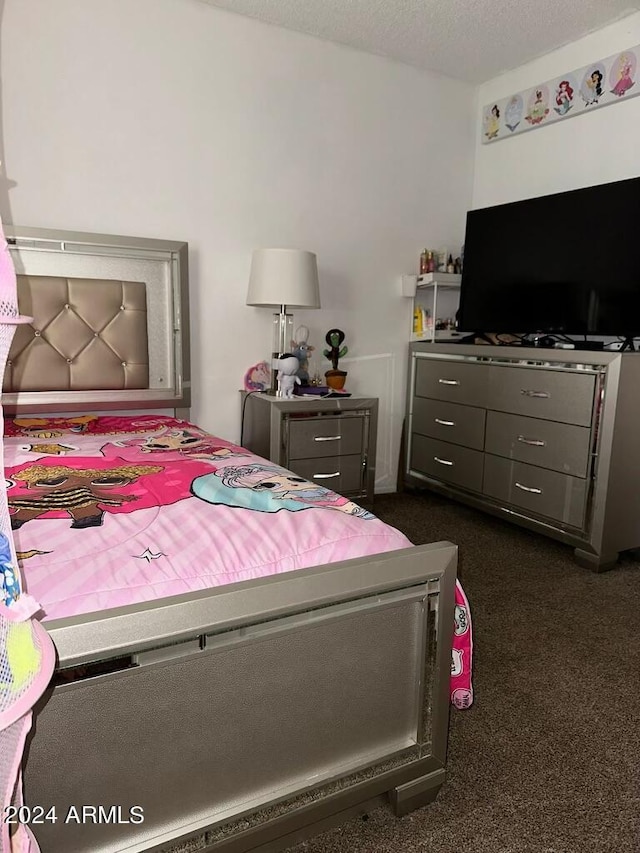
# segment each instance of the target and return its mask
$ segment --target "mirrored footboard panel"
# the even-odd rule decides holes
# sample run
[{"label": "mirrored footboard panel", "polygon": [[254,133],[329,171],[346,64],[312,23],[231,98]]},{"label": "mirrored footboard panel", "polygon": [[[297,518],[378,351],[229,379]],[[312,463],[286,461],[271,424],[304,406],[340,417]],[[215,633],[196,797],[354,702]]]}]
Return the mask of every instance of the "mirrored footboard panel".
[{"label": "mirrored footboard panel", "polygon": [[450,649],[455,573],[455,547],[444,545],[383,556],[387,588],[371,592],[361,560],[342,564],[352,576],[340,600],[292,606],[294,611],[237,625],[210,626],[197,635],[62,669],[38,712],[25,770],[26,802],[51,809],[57,820],[32,827],[44,853],[106,853],[163,850],[174,841],[206,832],[212,849],[248,850],[300,824],[299,815],[331,802],[366,800],[430,772],[443,772],[446,758]]}]

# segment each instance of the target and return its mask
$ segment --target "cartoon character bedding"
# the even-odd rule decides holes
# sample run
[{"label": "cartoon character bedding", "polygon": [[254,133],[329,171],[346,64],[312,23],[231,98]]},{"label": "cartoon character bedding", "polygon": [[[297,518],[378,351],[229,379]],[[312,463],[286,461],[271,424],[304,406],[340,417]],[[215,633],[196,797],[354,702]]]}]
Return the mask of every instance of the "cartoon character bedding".
[{"label": "cartoon character bedding", "polygon": [[[75,418],[27,418],[5,421],[5,472],[11,524],[28,591],[42,605],[44,621],[142,602],[298,569],[409,547],[407,538],[352,501],[262,459],[240,447],[214,437],[186,421],[157,416],[121,417],[88,415]],[[467,600],[458,583],[452,664],[452,700],[458,708],[471,705],[471,623]],[[11,596],[10,578],[5,577],[0,596]]]}]

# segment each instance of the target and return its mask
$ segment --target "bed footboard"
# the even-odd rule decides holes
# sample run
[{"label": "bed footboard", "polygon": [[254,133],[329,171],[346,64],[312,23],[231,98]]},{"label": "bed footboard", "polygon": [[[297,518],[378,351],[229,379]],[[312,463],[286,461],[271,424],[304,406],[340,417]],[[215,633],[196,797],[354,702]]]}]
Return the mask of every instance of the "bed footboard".
[{"label": "bed footboard", "polygon": [[204,834],[208,849],[231,853],[255,849],[274,850],[388,792],[398,815],[431,799],[444,779],[449,707],[449,679],[457,548],[447,543],[438,543],[317,568],[98,615],[48,624],[60,657],[57,681],[39,707],[25,767],[26,803],[40,806],[57,819],[31,825],[44,853],[102,853],[159,851],[182,839]]}]

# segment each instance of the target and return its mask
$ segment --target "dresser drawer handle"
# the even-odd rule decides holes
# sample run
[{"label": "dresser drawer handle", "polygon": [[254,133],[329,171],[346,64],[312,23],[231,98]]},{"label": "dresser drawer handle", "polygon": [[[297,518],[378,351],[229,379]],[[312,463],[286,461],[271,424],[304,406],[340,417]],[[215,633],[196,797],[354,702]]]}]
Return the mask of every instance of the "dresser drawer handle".
[{"label": "dresser drawer handle", "polygon": [[434,456],[434,461],[435,461],[440,464],[448,466],[454,466],[454,462],[449,460],[445,460],[440,458],[436,456]]},{"label": "dresser drawer handle", "polygon": [[515,486],[520,489],[526,492],[536,494],[542,494],[543,490],[538,488],[528,487],[518,482],[515,482]]},{"label": "dresser drawer handle", "polygon": [[458,386],[461,384],[458,380],[438,379],[438,381],[440,384],[452,386]]},{"label": "dresser drawer handle", "polygon": [[520,394],[533,398],[550,398],[551,395],[547,392],[523,389],[522,388]]},{"label": "dresser drawer handle", "polygon": [[318,436],[314,437],[314,441],[319,442],[330,441],[341,440],[341,435],[336,435],[332,436]]},{"label": "dresser drawer handle", "polygon": [[455,426],[455,422],[453,421],[444,420],[436,417],[435,420],[434,418],[435,423],[445,426]]},{"label": "dresser drawer handle", "polygon": [[335,478],[340,476],[340,471],[332,473],[317,473],[312,475],[312,479],[326,479]]},{"label": "dresser drawer handle", "polygon": [[517,441],[527,445],[533,446],[542,447],[546,446],[546,441],[543,440],[529,439],[522,435],[518,435]]}]

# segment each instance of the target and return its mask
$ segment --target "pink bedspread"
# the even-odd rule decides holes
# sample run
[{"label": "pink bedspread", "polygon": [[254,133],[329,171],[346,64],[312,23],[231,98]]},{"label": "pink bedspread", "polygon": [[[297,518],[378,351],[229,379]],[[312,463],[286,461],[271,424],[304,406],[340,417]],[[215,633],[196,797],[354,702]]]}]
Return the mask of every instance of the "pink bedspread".
[{"label": "pink bedspread", "polygon": [[[226,441],[215,438],[188,422],[151,415],[136,417],[31,418],[5,421],[5,471],[8,482],[7,494],[16,546],[29,593],[42,605],[45,621],[181,594],[268,575],[409,547],[409,539],[348,499],[308,482]],[[470,666],[470,622],[458,641],[468,647],[465,680]],[[457,606],[468,608],[459,587]]]}]

